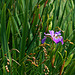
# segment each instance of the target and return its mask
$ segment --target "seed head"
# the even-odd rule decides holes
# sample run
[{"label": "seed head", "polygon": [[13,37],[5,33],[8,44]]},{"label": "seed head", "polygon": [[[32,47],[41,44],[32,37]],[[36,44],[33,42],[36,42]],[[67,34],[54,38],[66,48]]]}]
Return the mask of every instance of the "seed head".
[{"label": "seed head", "polygon": [[7,65],[4,67],[7,68]]},{"label": "seed head", "polygon": [[11,62],[9,61],[11,60],[7,59],[8,62]]},{"label": "seed head", "polygon": [[9,62],[7,62],[7,65],[9,65]]},{"label": "seed head", "polygon": [[45,68],[43,71],[45,72]]},{"label": "seed head", "polygon": [[5,69],[8,70],[8,67]]},{"label": "seed head", "polygon": [[9,70],[6,71],[9,72]]}]

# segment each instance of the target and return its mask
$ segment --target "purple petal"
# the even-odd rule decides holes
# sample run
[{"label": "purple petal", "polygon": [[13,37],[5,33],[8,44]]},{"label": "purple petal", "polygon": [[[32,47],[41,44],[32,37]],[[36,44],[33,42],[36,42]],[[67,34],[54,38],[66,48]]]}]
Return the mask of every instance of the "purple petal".
[{"label": "purple petal", "polygon": [[49,35],[50,36],[52,34],[48,34],[44,33],[45,35]]},{"label": "purple petal", "polygon": [[61,41],[60,40],[58,36],[57,37],[53,37],[53,41],[57,44]]},{"label": "purple petal", "polygon": [[60,35],[62,34],[60,33],[61,31],[57,32],[55,32],[55,34]]},{"label": "purple petal", "polygon": [[53,30],[51,31],[49,30],[51,37],[55,36],[54,35],[54,31]]},{"label": "purple petal", "polygon": [[64,44],[63,40],[62,42],[61,40],[62,46]]},{"label": "purple petal", "polygon": [[57,44],[60,42],[61,42],[63,46],[63,43],[64,45],[63,38],[62,36],[56,36],[58,37],[53,37],[53,41]]},{"label": "purple petal", "polygon": [[45,43],[46,37],[44,37],[41,42],[43,45],[44,41]]},{"label": "purple petal", "polygon": [[61,38],[60,40],[63,46],[64,43],[63,40],[63,37],[61,36],[58,37]]},{"label": "purple petal", "polygon": [[61,32],[60,30],[59,32]]}]

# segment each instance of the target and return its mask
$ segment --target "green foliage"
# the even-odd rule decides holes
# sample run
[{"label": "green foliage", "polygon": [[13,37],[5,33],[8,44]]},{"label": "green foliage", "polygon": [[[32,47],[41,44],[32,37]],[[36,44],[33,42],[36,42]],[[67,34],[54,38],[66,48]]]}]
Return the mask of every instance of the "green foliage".
[{"label": "green foliage", "polygon": [[[0,75],[46,75],[44,74],[53,75],[74,75],[75,73],[75,0],[6,0],[0,0]],[[49,30],[52,30],[57,31],[61,30],[62,35],[64,40],[64,44],[62,46],[61,43],[55,44],[49,37],[46,41],[46,43],[42,44],[41,45],[41,40],[42,40],[44,36],[44,32],[49,32]]]}]

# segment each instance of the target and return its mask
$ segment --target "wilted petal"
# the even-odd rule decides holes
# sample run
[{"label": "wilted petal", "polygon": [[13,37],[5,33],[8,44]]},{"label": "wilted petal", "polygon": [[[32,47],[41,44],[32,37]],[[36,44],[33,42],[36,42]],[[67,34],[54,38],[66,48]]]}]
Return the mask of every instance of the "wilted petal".
[{"label": "wilted petal", "polygon": [[41,42],[43,45],[44,41],[45,43],[46,37],[44,37]]}]

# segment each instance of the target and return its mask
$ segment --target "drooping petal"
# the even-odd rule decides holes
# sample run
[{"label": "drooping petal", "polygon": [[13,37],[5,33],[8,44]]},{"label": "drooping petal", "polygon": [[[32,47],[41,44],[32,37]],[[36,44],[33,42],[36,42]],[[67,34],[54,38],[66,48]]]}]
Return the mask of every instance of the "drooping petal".
[{"label": "drooping petal", "polygon": [[62,36],[55,36],[57,37],[53,37],[53,40],[57,45],[60,41],[61,42],[63,46],[63,43],[64,45],[63,38]]},{"label": "drooping petal", "polygon": [[62,36],[59,36],[60,40],[63,46],[63,43],[64,45],[63,38]]},{"label": "drooping petal", "polygon": [[53,41],[57,44],[61,41],[60,40],[58,36],[57,37],[53,37]]},{"label": "drooping petal", "polygon": [[45,43],[46,37],[44,37],[41,42],[43,45],[44,41]]},{"label": "drooping petal", "polygon": [[64,44],[63,40],[61,41],[62,45]]}]

